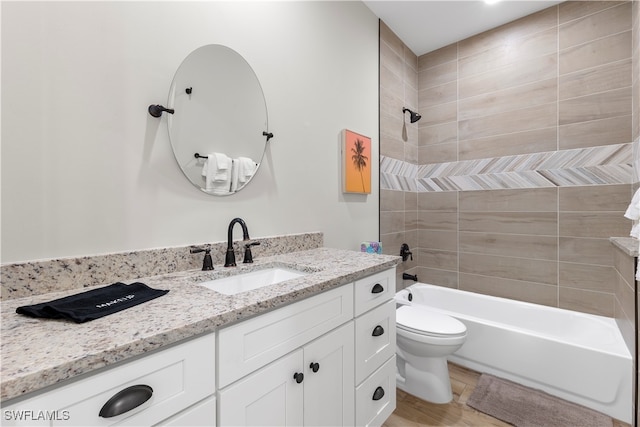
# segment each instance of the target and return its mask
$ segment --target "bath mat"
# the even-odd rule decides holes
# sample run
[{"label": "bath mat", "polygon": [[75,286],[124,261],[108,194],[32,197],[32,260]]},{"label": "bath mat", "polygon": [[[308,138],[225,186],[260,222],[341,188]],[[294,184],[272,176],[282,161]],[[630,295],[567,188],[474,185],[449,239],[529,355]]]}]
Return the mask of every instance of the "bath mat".
[{"label": "bath mat", "polygon": [[482,374],[476,387],[467,401],[467,405],[479,411],[518,427],[609,427],[613,426],[613,420],[608,416],[588,408],[522,385],[487,374]]}]

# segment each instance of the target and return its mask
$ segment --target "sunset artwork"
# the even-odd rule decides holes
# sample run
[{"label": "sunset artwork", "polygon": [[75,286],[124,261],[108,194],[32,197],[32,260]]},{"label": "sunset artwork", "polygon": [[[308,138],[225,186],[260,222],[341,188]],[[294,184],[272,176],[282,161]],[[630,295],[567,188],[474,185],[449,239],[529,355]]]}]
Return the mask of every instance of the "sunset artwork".
[{"label": "sunset artwork", "polygon": [[371,153],[371,139],[367,137],[345,129],[342,136],[343,142],[343,154],[344,186],[343,191],[346,193],[354,193],[367,194],[371,193],[371,164],[372,160]]}]

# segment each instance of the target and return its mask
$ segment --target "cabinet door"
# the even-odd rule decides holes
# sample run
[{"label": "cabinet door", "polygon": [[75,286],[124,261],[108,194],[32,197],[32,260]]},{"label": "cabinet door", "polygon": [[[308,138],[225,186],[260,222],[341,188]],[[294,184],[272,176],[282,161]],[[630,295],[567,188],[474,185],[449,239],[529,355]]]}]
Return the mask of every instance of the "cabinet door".
[{"label": "cabinet door", "polygon": [[303,357],[302,348],[264,367],[220,391],[219,398],[218,426],[303,426],[303,392],[304,382],[299,383],[293,378],[296,373],[306,374],[302,366]]},{"label": "cabinet door", "polygon": [[355,404],[354,387],[354,327],[353,322],[349,322],[341,327],[321,337],[304,347],[304,365],[305,369],[304,386],[304,426],[353,426],[355,419],[354,408]]}]

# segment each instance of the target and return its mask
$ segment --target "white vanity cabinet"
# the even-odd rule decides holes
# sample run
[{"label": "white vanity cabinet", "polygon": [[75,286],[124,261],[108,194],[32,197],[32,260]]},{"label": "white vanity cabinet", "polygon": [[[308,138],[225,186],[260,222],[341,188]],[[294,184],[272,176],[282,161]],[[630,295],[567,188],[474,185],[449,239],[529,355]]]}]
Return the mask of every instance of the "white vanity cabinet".
[{"label": "white vanity cabinet", "polygon": [[2,408],[2,426],[98,426],[121,425],[170,425],[170,420],[182,417],[181,425],[215,425],[215,334],[208,334],[85,377]]},{"label": "white vanity cabinet", "polygon": [[238,425],[250,426],[261,425],[298,426],[306,425],[349,426],[354,423],[354,364],[353,285],[349,284],[222,329],[218,332],[218,357],[219,387],[218,422],[219,426]]},{"label": "white vanity cabinet", "polygon": [[395,408],[395,305],[392,300],[395,293],[395,269],[389,269],[341,287],[222,329],[218,333],[217,354],[218,390],[218,426],[248,426],[267,425],[290,426],[380,426]]}]

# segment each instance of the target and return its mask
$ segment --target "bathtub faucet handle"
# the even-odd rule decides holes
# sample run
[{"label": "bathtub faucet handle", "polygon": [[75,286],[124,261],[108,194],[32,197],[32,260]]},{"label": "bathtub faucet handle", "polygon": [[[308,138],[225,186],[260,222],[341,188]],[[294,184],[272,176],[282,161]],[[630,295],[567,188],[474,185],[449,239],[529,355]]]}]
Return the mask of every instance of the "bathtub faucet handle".
[{"label": "bathtub faucet handle", "polygon": [[402,256],[403,262],[407,260],[410,257],[411,260],[413,261],[412,253],[407,243],[403,243],[401,246],[400,253],[401,258]]}]

